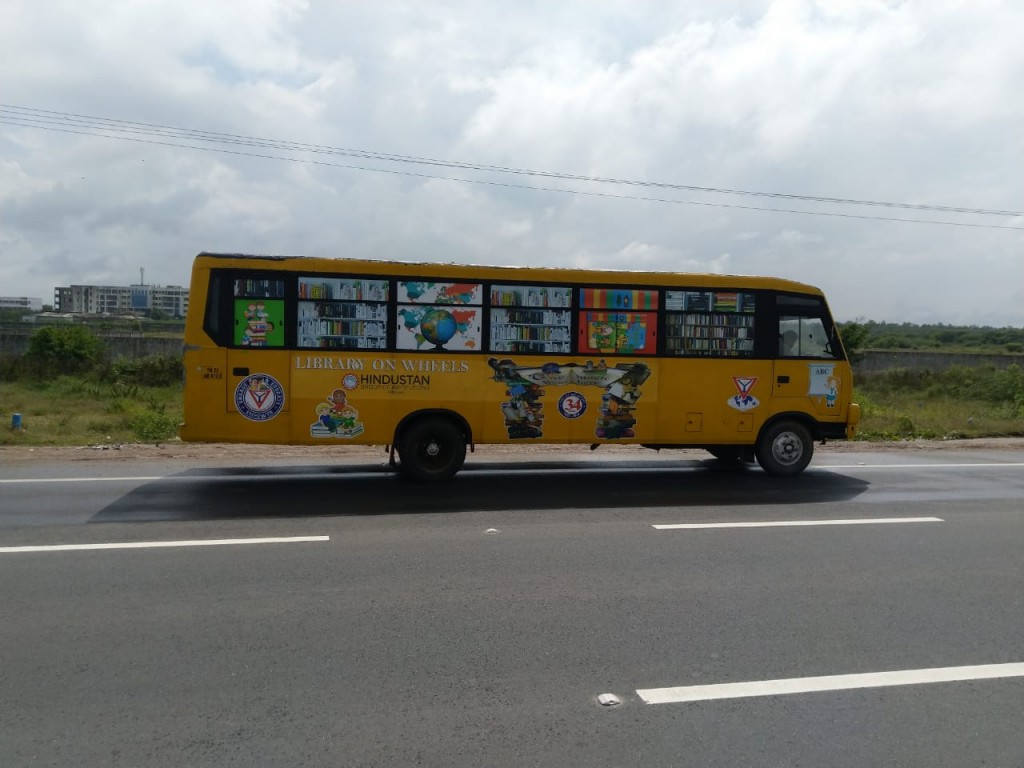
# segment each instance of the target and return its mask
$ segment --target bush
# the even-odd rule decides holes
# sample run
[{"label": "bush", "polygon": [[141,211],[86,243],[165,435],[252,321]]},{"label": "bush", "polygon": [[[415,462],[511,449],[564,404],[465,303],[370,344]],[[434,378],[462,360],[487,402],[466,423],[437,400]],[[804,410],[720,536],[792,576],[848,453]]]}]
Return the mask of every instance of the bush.
[{"label": "bush", "polygon": [[108,375],[114,383],[131,383],[137,385],[159,387],[181,383],[183,376],[183,363],[181,357],[162,355],[151,355],[141,358],[120,358],[111,365]]},{"label": "bush", "polygon": [[987,399],[998,402],[1002,401],[1013,402],[1024,399],[1024,370],[1015,364],[994,372],[988,386]]},{"label": "bush", "polygon": [[858,377],[858,386],[877,393],[888,393],[904,391],[922,392],[933,386],[937,376],[934,372],[924,369],[895,368],[885,371],[872,374],[866,374]]},{"label": "bush", "polygon": [[901,437],[907,439],[911,439],[915,436],[917,431],[914,422],[909,416],[904,415],[899,417],[896,427],[896,434]]},{"label": "bush", "polygon": [[75,374],[91,370],[102,359],[103,349],[103,342],[86,327],[72,325],[58,326],[41,327],[30,338],[28,350],[23,357],[29,373],[39,377],[48,377],[63,374]]},{"label": "bush", "polygon": [[11,355],[0,355],[0,381],[13,381],[19,378],[20,368],[21,370],[20,360],[17,356]]},{"label": "bush", "polygon": [[1024,370],[1014,365],[998,370],[994,366],[972,367],[959,365],[938,373],[923,369],[896,369],[858,377],[858,387],[875,394],[917,393],[925,399],[933,400],[946,397],[958,400],[981,400],[994,403],[1014,403],[1019,398],[1024,400]]},{"label": "bush", "polygon": [[176,416],[159,411],[146,410],[134,417],[131,422],[131,429],[139,439],[148,442],[156,442],[170,439],[176,436],[179,420]]}]

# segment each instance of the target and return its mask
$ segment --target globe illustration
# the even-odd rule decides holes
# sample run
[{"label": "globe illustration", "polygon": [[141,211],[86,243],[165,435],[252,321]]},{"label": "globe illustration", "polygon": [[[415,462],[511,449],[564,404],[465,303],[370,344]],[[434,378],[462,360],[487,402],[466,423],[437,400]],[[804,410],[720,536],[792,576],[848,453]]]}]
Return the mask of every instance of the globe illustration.
[{"label": "globe illustration", "polygon": [[453,315],[445,309],[434,308],[423,314],[420,325],[420,332],[425,339],[433,344],[439,349],[453,337],[457,330],[457,324]]}]

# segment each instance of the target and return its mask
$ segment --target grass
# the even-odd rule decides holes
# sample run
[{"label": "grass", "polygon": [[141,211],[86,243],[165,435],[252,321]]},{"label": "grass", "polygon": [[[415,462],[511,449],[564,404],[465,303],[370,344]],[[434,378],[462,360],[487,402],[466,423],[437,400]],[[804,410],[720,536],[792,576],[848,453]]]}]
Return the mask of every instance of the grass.
[{"label": "grass", "polygon": [[958,366],[942,372],[898,369],[860,377],[854,398],[862,406],[861,440],[917,439],[943,439],[1024,436],[1024,372],[1016,366],[999,369],[988,367],[973,368]]},{"label": "grass", "polygon": [[[98,383],[78,377],[62,376],[52,379],[37,381],[0,382],[0,412],[8,422],[0,427],[0,445],[80,445],[104,443],[159,442],[175,438],[182,415],[180,385],[156,387],[117,383],[112,384]],[[13,413],[21,413],[22,430],[11,429],[11,418]]]},{"label": "grass", "polygon": [[959,439],[989,437],[1007,437],[1024,436],[1024,418],[1013,415],[1005,405],[979,400],[961,400],[946,396],[926,399],[914,393],[890,393],[874,396],[858,390],[854,399],[861,404],[862,418],[857,440],[876,441],[918,439]]}]

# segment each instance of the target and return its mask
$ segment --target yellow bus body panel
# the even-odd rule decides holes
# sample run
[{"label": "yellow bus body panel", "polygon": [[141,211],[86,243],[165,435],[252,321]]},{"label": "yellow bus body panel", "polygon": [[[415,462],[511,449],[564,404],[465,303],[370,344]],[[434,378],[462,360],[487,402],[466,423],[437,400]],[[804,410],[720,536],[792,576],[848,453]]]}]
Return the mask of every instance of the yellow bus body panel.
[{"label": "yellow bus body panel", "polygon": [[[325,445],[391,444],[402,418],[424,411],[450,411],[465,420],[474,443],[640,443],[650,445],[753,445],[762,426],[777,414],[803,414],[819,423],[844,425],[846,436],[853,437],[861,410],[851,402],[852,372],[846,360],[791,360],[731,357],[679,357],[542,354],[294,349],[247,349],[219,347],[203,328],[210,269],[257,269],[262,273],[343,273],[488,281],[565,283],[575,288],[586,284],[766,289],[822,296],[817,288],[781,279],[659,273],[630,273],[553,269],[485,267],[301,258],[272,260],[199,255],[194,266],[185,347],[185,421],[179,434],[187,441]],[[530,382],[530,405],[524,416],[523,401],[502,371],[511,366]]]}]

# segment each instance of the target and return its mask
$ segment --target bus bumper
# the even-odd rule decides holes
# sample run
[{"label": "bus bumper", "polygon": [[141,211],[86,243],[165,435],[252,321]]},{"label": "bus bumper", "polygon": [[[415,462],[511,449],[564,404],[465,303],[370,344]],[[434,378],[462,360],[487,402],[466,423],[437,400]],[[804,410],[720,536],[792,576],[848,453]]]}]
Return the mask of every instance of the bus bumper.
[{"label": "bus bumper", "polygon": [[846,433],[847,439],[853,439],[856,435],[861,416],[861,409],[859,404],[855,403],[849,403]]}]

